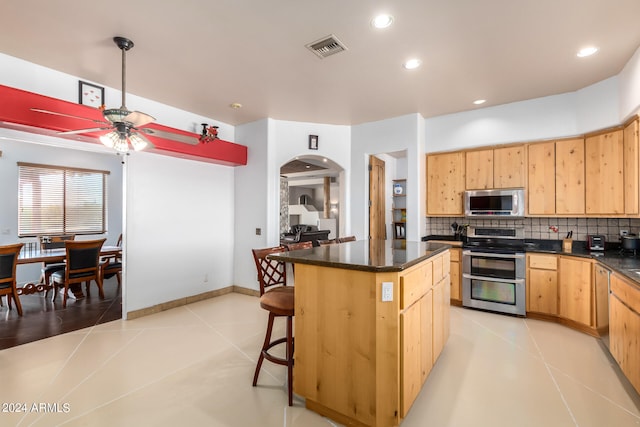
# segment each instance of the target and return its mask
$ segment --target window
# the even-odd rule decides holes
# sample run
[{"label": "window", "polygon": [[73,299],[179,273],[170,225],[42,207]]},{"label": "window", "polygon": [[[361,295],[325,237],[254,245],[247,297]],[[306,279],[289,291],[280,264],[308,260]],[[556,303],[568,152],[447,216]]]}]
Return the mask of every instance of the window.
[{"label": "window", "polygon": [[19,174],[18,209],[18,233],[20,237],[43,235],[70,234],[99,234],[106,232],[106,215],[107,205],[106,200],[108,171],[103,171],[24,163],[18,163]]}]

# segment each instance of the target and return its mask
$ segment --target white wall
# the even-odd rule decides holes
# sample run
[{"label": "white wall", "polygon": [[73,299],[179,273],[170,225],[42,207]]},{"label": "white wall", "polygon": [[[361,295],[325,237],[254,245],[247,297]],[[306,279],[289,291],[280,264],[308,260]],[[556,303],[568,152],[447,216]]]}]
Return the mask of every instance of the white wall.
[{"label": "white wall", "polygon": [[[269,237],[267,230],[269,222],[268,209],[268,201],[270,190],[269,177],[279,177],[279,172],[270,168],[268,163],[269,139],[269,119],[254,122],[236,127],[237,142],[248,147],[248,166],[235,168],[235,189],[236,195],[234,203],[235,210],[234,284],[245,288],[258,290],[257,273],[250,249],[278,245],[278,240],[274,237]],[[279,233],[278,218],[278,210],[274,206],[273,213],[276,217],[276,224],[271,226],[275,229],[271,234]],[[279,189],[270,197],[279,199]],[[256,227],[261,229],[262,235],[256,235]]]},{"label": "white wall", "polygon": [[[67,148],[60,146],[48,146],[42,144],[57,139],[28,133],[4,129],[0,129],[0,150],[3,154],[0,158],[0,213],[0,245],[11,244],[18,242],[35,242],[35,238],[18,239],[18,171],[17,162],[23,162],[111,171],[107,178],[107,206],[108,210],[107,223],[108,234],[101,236],[78,236],[77,240],[107,237],[107,244],[115,244],[122,229],[122,171],[121,158],[112,152],[96,152]],[[17,279],[20,284],[28,282],[36,282],[40,276],[40,264],[29,264],[19,266],[17,270]],[[61,140],[57,143],[63,144],[67,141]]]},{"label": "white wall", "polygon": [[619,75],[620,84],[619,87],[620,109],[620,121],[623,121],[632,114],[637,112],[640,107],[640,48],[638,48],[635,53],[625,66]]},{"label": "white wall", "polygon": [[124,278],[124,311],[127,312],[233,285],[234,221],[234,168],[148,153],[138,152],[128,157],[126,161],[126,202]]},{"label": "white wall", "polygon": [[[331,160],[346,171],[340,175],[340,197],[339,201],[340,211],[339,235],[343,236],[349,234],[349,221],[345,220],[349,215],[349,206],[347,199],[350,189],[350,163],[351,159],[349,149],[351,137],[351,131],[349,126],[319,124],[315,123],[271,120],[273,132],[270,141],[270,145],[273,149],[275,155],[274,160],[275,174],[268,177],[269,180],[277,181],[279,177],[279,171],[281,166],[299,156],[310,155],[324,157]],[[308,150],[308,135],[318,135],[318,150]],[[270,201],[269,210],[279,211],[279,198]]]},{"label": "white wall", "polygon": [[426,152],[435,152],[460,149],[494,144],[523,142],[572,136],[620,124],[620,116],[618,106],[618,78],[614,77],[575,92],[524,101],[425,119],[426,143]]},{"label": "white wall", "polygon": [[380,154],[406,150],[407,154],[407,228],[407,240],[419,240],[424,229],[423,220],[425,213],[424,203],[420,202],[425,184],[423,163],[424,151],[424,119],[418,114],[411,114],[395,118],[353,126],[351,144],[351,187],[352,195],[350,199],[352,233],[359,239],[368,238],[368,169],[369,155]]}]

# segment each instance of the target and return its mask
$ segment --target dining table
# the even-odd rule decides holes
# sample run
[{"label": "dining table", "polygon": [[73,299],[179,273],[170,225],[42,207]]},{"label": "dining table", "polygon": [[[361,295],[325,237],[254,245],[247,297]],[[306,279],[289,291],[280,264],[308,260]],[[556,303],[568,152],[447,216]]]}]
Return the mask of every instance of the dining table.
[{"label": "dining table", "polygon": [[[16,264],[21,265],[35,263],[51,263],[64,262],[66,259],[66,248],[45,249],[41,249],[39,245],[34,245],[26,244],[20,252]],[[42,282],[34,283],[29,282],[21,286],[17,287],[18,295],[26,295],[44,292],[54,288],[50,285]],[[100,257],[109,257],[121,255],[122,249],[120,246],[103,245],[100,252]]]}]

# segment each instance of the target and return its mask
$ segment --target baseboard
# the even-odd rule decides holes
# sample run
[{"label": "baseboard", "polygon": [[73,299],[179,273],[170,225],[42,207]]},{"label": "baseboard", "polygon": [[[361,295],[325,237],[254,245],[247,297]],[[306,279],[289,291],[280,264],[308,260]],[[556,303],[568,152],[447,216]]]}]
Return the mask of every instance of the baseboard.
[{"label": "baseboard", "polygon": [[195,295],[170,301],[153,306],[133,311],[127,312],[126,317],[127,320],[131,320],[157,313],[182,306],[204,300],[221,296],[232,292],[252,296],[259,296],[259,291],[254,290],[233,285],[221,289],[210,291]]}]

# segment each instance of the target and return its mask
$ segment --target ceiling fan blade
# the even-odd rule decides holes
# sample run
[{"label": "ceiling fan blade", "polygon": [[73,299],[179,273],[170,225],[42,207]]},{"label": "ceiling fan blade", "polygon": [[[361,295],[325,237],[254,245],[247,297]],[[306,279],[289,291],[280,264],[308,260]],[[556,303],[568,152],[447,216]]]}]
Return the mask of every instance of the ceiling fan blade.
[{"label": "ceiling fan blade", "polygon": [[191,145],[196,145],[199,143],[199,139],[195,137],[174,133],[167,132],[148,128],[142,128],[137,131],[143,132],[150,135],[172,140],[183,143]]},{"label": "ceiling fan blade", "polygon": [[85,117],[78,116],[46,110],[35,108],[30,108],[30,110],[35,112],[49,114],[54,115],[71,118],[89,121],[96,123],[104,124],[108,123],[103,121],[89,118]]},{"label": "ceiling fan blade", "polygon": [[155,118],[147,114],[138,111],[134,111],[129,113],[123,120],[126,122],[132,123],[134,127],[140,127],[155,121]]},{"label": "ceiling fan blade", "polygon": [[89,128],[70,131],[58,132],[58,135],[68,135],[79,134],[88,133],[106,130],[113,129],[110,127],[100,127],[98,128]]}]

